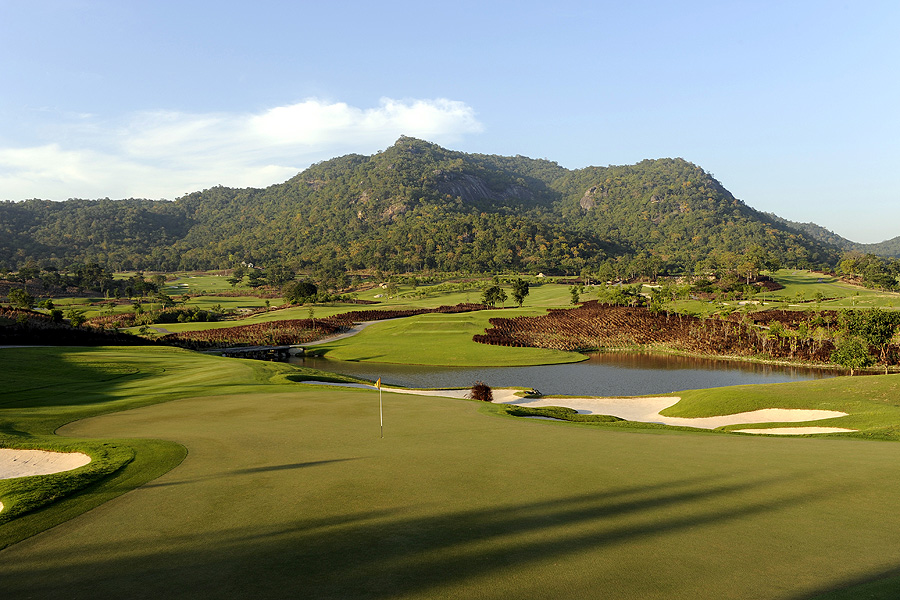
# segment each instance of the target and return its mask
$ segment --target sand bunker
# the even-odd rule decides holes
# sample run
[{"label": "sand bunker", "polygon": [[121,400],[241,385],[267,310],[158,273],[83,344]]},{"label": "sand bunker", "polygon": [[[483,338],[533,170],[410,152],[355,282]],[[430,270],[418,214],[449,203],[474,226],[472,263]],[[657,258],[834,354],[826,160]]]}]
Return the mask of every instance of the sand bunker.
[{"label": "sand bunker", "polygon": [[571,408],[582,414],[599,414],[610,415],[632,421],[710,429],[730,425],[760,423],[803,422],[847,416],[846,412],[819,410],[783,409],[773,408],[711,417],[693,418],[672,417],[660,415],[659,412],[677,403],[681,398],[675,397],[630,398],[552,398],[526,399],[513,396],[500,398],[495,395],[495,402],[514,404],[527,407],[560,406]]},{"label": "sand bunker", "polygon": [[771,428],[749,429],[733,430],[742,433],[772,435],[802,435],[811,434],[834,433],[841,433],[854,432],[858,430],[833,427],[793,427],[791,428]]},{"label": "sand bunker", "polygon": [[[681,399],[677,397],[611,398],[544,398],[530,399],[517,396],[515,389],[493,389],[494,403],[511,404],[527,407],[561,406],[571,408],[582,414],[596,414],[616,416],[625,420],[709,429],[730,425],[765,423],[796,423],[847,416],[843,411],[786,409],[772,408],[712,417],[692,418],[669,417],[658,414],[663,410],[677,403]],[[453,390],[426,390],[382,387],[385,392],[460,398],[465,398],[469,393],[469,389]],[[839,428],[802,428],[804,433],[828,433],[854,431]],[[358,384],[334,384],[329,385],[373,389],[373,386]],[[322,382],[304,381],[310,384],[322,384]],[[778,431],[787,431],[787,427]],[[771,429],[763,432],[771,433]]]},{"label": "sand bunker", "polygon": [[88,455],[81,453],[66,453],[37,450],[11,449],[0,448],[0,479],[8,479],[27,476],[52,474],[71,470],[88,464],[91,460]]}]

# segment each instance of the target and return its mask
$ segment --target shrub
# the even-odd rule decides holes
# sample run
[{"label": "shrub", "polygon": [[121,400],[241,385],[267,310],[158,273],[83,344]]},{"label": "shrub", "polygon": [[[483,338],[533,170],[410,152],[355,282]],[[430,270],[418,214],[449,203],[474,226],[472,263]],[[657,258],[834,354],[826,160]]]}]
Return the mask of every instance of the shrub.
[{"label": "shrub", "polygon": [[472,387],[469,396],[472,399],[487,402],[492,402],[493,399],[491,387],[481,381],[477,381]]}]

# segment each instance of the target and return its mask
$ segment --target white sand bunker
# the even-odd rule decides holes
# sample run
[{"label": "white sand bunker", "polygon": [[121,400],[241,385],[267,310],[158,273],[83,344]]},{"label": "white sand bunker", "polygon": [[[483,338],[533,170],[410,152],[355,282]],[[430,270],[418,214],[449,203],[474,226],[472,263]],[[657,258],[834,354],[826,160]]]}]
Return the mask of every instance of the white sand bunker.
[{"label": "white sand bunker", "polygon": [[0,479],[8,479],[27,476],[42,475],[57,473],[72,470],[85,465],[92,461],[88,455],[81,453],[67,453],[33,450],[0,448]]},{"label": "white sand bunker", "polygon": [[786,427],[784,428],[766,428],[733,430],[742,433],[772,435],[801,435],[812,434],[835,433],[843,433],[854,432],[858,430],[833,427]]},{"label": "white sand bunker", "polygon": [[582,414],[601,414],[610,415],[632,421],[710,429],[731,425],[758,423],[796,423],[847,416],[844,412],[824,410],[780,409],[776,408],[758,410],[719,416],[695,418],[670,417],[659,414],[663,410],[677,403],[681,399],[676,397],[626,398],[542,398],[533,400],[521,398],[495,395],[495,401],[529,407],[560,406],[571,408]]},{"label": "white sand bunker", "polygon": [[[516,389],[493,389],[494,403],[511,404],[527,407],[561,406],[571,408],[582,414],[595,414],[616,416],[625,420],[709,429],[730,425],[765,423],[796,423],[841,417],[849,414],[839,411],[772,408],[712,417],[691,418],[669,417],[658,413],[680,401],[680,397],[584,398],[544,398],[530,399],[516,396]],[[460,398],[465,398],[469,393],[469,389],[447,390],[425,390],[382,387],[386,392]],[[803,429],[803,433],[823,433],[850,432],[855,430],[836,428],[783,428],[778,430]],[[334,383],[330,385],[373,389],[373,386],[358,384],[344,384]],[[303,383],[323,385],[323,382],[305,381]],[[772,433],[772,428],[762,432]]]}]

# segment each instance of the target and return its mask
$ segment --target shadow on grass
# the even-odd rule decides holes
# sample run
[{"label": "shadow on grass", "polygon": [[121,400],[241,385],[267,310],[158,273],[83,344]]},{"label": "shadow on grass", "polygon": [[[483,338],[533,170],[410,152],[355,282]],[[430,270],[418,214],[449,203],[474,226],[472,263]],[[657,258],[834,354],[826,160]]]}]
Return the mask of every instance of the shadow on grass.
[{"label": "shadow on grass", "polygon": [[811,593],[795,597],[794,600],[856,600],[860,599],[873,600],[895,600],[900,597],[900,566],[889,569],[865,575],[822,588]]},{"label": "shadow on grass", "polygon": [[[0,409],[28,409],[55,406],[71,406],[100,403],[119,398],[107,392],[119,381],[131,381],[149,378],[155,374],[152,369],[142,369],[124,362],[102,362],[85,359],[69,352],[73,349],[36,347],[17,349],[15,353],[0,349],[4,366],[4,383],[0,392]],[[102,348],[80,347],[73,350],[79,355],[102,351]],[[40,365],[39,372],[34,369],[35,363]]]},{"label": "shadow on grass", "polygon": [[297,517],[275,525],[248,525],[203,532],[171,528],[169,532],[138,540],[124,534],[74,548],[0,557],[0,576],[10,597],[53,597],[63,592],[69,598],[129,598],[186,597],[201,593],[203,597],[306,598],[358,598],[381,599],[418,595],[437,598],[460,586],[467,591],[459,597],[469,597],[485,579],[502,586],[513,586],[524,570],[537,569],[543,578],[558,573],[552,563],[597,552],[602,557],[593,564],[615,571],[615,554],[601,554],[647,538],[671,535],[763,513],[813,499],[813,494],[790,494],[764,501],[746,501],[744,493],[777,483],[769,480],[718,485],[715,481],[687,480],[652,486],[642,486],[485,508],[414,515],[411,508],[341,513],[338,497],[330,516],[311,518],[298,511]]},{"label": "shadow on grass", "polygon": [[237,475],[246,475],[267,472],[301,469],[335,463],[357,460],[359,458],[347,458],[343,459],[336,459],[277,465],[248,468],[235,470],[218,474],[184,480],[167,482],[155,482],[147,484],[143,487],[166,487],[196,483],[202,481],[230,477]]}]

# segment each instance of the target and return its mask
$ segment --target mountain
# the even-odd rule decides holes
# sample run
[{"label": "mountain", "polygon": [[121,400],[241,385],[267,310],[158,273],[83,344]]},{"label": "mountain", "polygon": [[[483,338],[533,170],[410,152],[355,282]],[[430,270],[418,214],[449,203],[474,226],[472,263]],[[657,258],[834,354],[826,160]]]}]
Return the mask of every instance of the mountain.
[{"label": "mountain", "polygon": [[887,240],[871,244],[859,244],[860,248],[858,248],[861,252],[885,257],[900,258],[900,236],[898,236]]},{"label": "mountain", "polygon": [[0,266],[15,268],[30,260],[59,267],[90,260],[117,270],[222,268],[245,260],[262,266],[286,262],[295,267],[339,271],[366,268],[400,272],[424,270],[490,272],[506,270],[576,273],[603,265],[642,264],[653,270],[681,270],[713,255],[734,256],[763,251],[786,265],[812,267],[836,264],[841,248],[745,205],[700,167],[682,159],[645,160],[637,164],[568,170],[549,160],[455,152],[419,139],[401,137],[393,146],[371,156],[349,155],[318,163],[285,182],[262,189],[214,187],[170,201],[138,200],[71,200],[63,203],[34,200],[0,203]]},{"label": "mountain", "polygon": [[865,254],[873,254],[879,256],[891,258],[900,258],[900,236],[882,242],[866,244],[851,241],[823,227],[811,222],[807,223],[800,223],[787,220],[770,213],[764,213],[769,217],[818,241],[833,245],[846,251],[855,251]]}]

